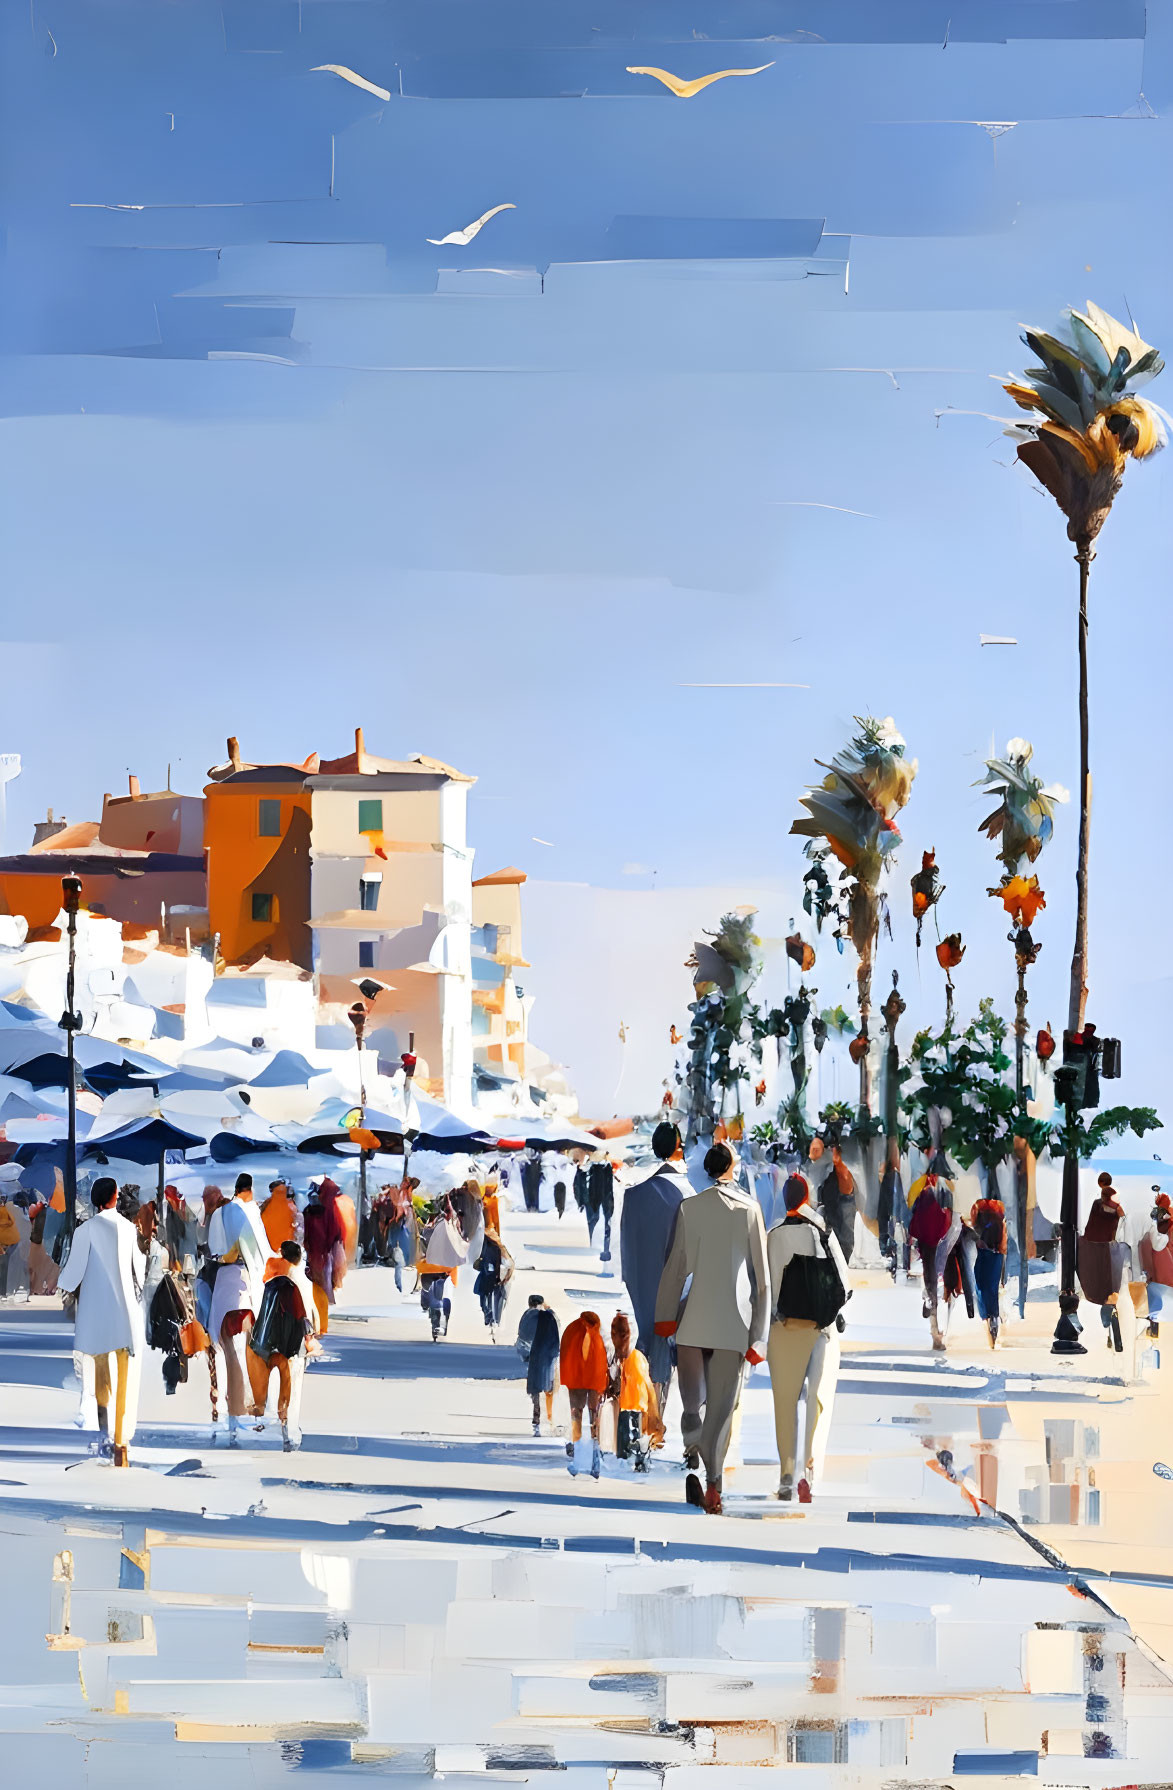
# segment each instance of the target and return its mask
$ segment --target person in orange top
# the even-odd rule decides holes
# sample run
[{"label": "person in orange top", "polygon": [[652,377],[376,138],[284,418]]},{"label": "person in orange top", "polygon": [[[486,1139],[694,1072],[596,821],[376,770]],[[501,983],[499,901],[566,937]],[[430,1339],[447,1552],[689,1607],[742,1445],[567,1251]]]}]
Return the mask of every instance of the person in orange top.
[{"label": "person in orange top", "polygon": [[611,1326],[612,1361],[610,1390],[617,1407],[616,1432],[616,1453],[618,1459],[634,1459],[636,1472],[648,1472],[648,1447],[662,1445],[664,1430],[659,1414],[658,1400],[645,1356],[633,1346],[630,1323],[625,1314],[617,1311]]},{"label": "person in orange top", "polygon": [[500,1217],[498,1184],[494,1179],[485,1183],[482,1201],[485,1231],[493,1231],[500,1237]]},{"label": "person in orange top", "polygon": [[571,1413],[571,1439],[567,1444],[569,1470],[573,1476],[578,1472],[577,1453],[582,1437],[582,1421],[584,1410],[588,1411],[592,1442],[591,1475],[597,1479],[601,1471],[601,1449],[599,1435],[599,1421],[601,1406],[608,1389],[610,1375],[606,1348],[598,1315],[588,1310],[569,1324],[563,1333],[560,1354],[560,1377],[569,1394]]},{"label": "person in orange top", "polygon": [[342,1232],[345,1262],[341,1273],[336,1275],[337,1284],[341,1284],[347,1267],[356,1257],[358,1238],[358,1222],[353,1199],[338,1188],[328,1177],[322,1184],[322,1198],[332,1197]]},{"label": "person in orange top", "polygon": [[271,1248],[275,1255],[280,1255],[282,1243],[298,1241],[299,1216],[287,1182],[279,1180],[270,1184],[270,1194],[261,1210],[262,1223]]}]

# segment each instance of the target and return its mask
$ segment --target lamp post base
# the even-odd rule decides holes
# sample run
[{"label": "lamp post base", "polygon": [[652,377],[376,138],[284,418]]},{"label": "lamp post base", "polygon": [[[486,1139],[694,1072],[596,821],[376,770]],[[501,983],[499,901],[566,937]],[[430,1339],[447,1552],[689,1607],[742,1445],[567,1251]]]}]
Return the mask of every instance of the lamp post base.
[{"label": "lamp post base", "polygon": [[1058,1355],[1086,1355],[1088,1351],[1080,1341],[1081,1327],[1078,1317],[1079,1296],[1069,1291],[1059,1295],[1060,1313],[1053,1339],[1051,1353]]}]

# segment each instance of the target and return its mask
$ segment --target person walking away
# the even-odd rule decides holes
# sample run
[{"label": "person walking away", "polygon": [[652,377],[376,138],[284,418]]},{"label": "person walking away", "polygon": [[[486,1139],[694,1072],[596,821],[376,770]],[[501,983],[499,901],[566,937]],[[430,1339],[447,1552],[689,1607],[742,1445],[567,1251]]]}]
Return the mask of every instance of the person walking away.
[{"label": "person walking away", "polygon": [[490,1176],[484,1186],[482,1204],[485,1229],[493,1229],[500,1237],[501,1229],[499,1183],[496,1177]]},{"label": "person walking away", "polygon": [[438,1342],[447,1332],[451,1314],[451,1299],[447,1291],[449,1279],[455,1285],[456,1271],[468,1258],[468,1245],[453,1214],[450,1202],[446,1199],[424,1236],[419,1267],[421,1305],[430,1318],[433,1342]]},{"label": "person walking away", "polygon": [[611,1259],[611,1230],[614,1211],[614,1165],[605,1157],[601,1157],[590,1165],[587,1177],[586,1202],[585,1211],[589,1238],[592,1243],[599,1216],[603,1218],[603,1231],[600,1261],[607,1264]]},{"label": "person walking away", "polygon": [[802,1471],[796,1486],[799,1502],[809,1503],[822,1470],[840,1361],[839,1330],[842,1308],[851,1295],[846,1261],[837,1237],[811,1205],[809,1183],[797,1173],[788,1178],[782,1189],[786,1215],[767,1235],[767,1259],[775,1303],[767,1350],[780,1467],[779,1500],[792,1501],[798,1467],[798,1405],[805,1402]]},{"label": "person walking away", "polygon": [[29,1266],[30,1297],[51,1295],[56,1289],[58,1265],[45,1247],[44,1239],[49,1208],[46,1200],[41,1196],[30,1209]]},{"label": "person walking away", "polygon": [[317,1311],[319,1332],[324,1335],[328,1332],[329,1307],[335,1303],[335,1269],[343,1248],[343,1233],[341,1223],[332,1201],[328,1202],[322,1196],[321,1185],[314,1185],[311,1190],[311,1196],[302,1216],[304,1252],[307,1275],[311,1282],[313,1302]]},{"label": "person walking away", "polygon": [[0,1198],[0,1298],[8,1295],[8,1279],[10,1263],[14,1261],[21,1238],[21,1233],[12,1204],[7,1198]]},{"label": "person walking away", "polygon": [[299,1241],[300,1224],[298,1211],[287,1182],[282,1179],[270,1183],[269,1197],[261,1208],[261,1218],[270,1248],[275,1255],[279,1255],[283,1243]]},{"label": "person walking away", "polygon": [[655,1388],[650,1375],[646,1358],[633,1344],[630,1323],[625,1313],[617,1312],[611,1325],[612,1365],[612,1382],[616,1407],[616,1455],[618,1459],[632,1460],[635,1472],[647,1473],[650,1447],[662,1445],[663,1430]]},{"label": "person walking away", "polygon": [[1140,1240],[1138,1254],[1147,1285],[1148,1330],[1151,1337],[1159,1336],[1159,1323],[1166,1309],[1173,1309],[1173,1293],[1165,1289],[1173,1289],[1173,1203],[1168,1195],[1155,1186],[1152,1190],[1154,1197],[1147,1233]]},{"label": "person walking away", "polygon": [[[98,1177],[91,1190],[92,1216],[76,1230],[57,1285],[63,1294],[75,1296],[75,1351],[93,1358],[101,1453],[111,1457],[116,1468],[129,1466],[128,1445],[134,1434],[142,1356],[145,1348],[145,1330],[141,1300],[142,1260],[135,1226],[116,1212],[117,1183],[111,1176]],[[110,1419],[111,1402],[114,1408],[112,1433]]]},{"label": "person walking away", "polygon": [[505,1248],[496,1232],[485,1227],[481,1251],[472,1266],[478,1270],[473,1289],[479,1299],[485,1323],[495,1345],[507,1295],[508,1284],[514,1269],[513,1258]]},{"label": "person walking away", "polygon": [[844,1162],[839,1145],[833,1144],[831,1150],[831,1167],[819,1187],[818,1202],[828,1229],[837,1238],[845,1263],[849,1265],[854,1250],[856,1207],[856,1189],[853,1175]]},{"label": "person walking away", "polygon": [[529,1297],[528,1305],[520,1320],[516,1342],[518,1352],[527,1365],[526,1389],[531,1399],[533,1435],[540,1436],[541,1400],[545,1401],[547,1423],[553,1424],[553,1396],[557,1387],[561,1338],[556,1317],[541,1295],[534,1294]]},{"label": "person walking away", "polygon": [[686,1501],[716,1515],[722,1512],[722,1475],[746,1365],[763,1361],[770,1297],[764,1224],[758,1202],[743,1195],[734,1184],[735,1158],[726,1144],[714,1144],[704,1156],[704,1169],[712,1184],[680,1205],[654,1311],[656,1334],[676,1337],[678,1379],[683,1408],[682,1435],[689,1465],[703,1464],[707,1484],[703,1494],[695,1470],[686,1479]]},{"label": "person walking away", "polygon": [[211,1340],[221,1348],[225,1364],[230,1447],[239,1447],[238,1432],[249,1411],[246,1350],[249,1333],[259,1311],[263,1290],[265,1265],[269,1255],[268,1242],[254,1198],[251,1174],[238,1175],[234,1192],[214,1210],[209,1224],[208,1249],[216,1265],[207,1329]]},{"label": "person walking away", "polygon": [[971,1210],[970,1221],[977,1246],[973,1269],[979,1314],[986,1323],[991,1348],[997,1347],[1001,1320],[1001,1294],[1007,1245],[1007,1231],[1003,1202],[994,1196],[977,1200]]},{"label": "person walking away", "polygon": [[609,1380],[609,1364],[598,1315],[588,1311],[570,1323],[562,1335],[560,1354],[560,1377],[568,1392],[571,1412],[571,1437],[567,1444],[568,1468],[572,1476],[579,1473],[583,1412],[588,1412],[592,1444],[590,1472],[596,1479],[600,1476],[602,1460],[599,1424],[602,1402],[607,1392]]},{"label": "person walking away", "polygon": [[922,1314],[930,1320],[933,1351],[945,1351],[950,1302],[945,1303],[945,1325],[941,1324],[942,1284],[948,1259],[961,1234],[961,1221],[954,1211],[952,1186],[933,1170],[913,1182],[909,1194],[910,1215],[909,1235],[921,1259],[924,1291]]},{"label": "person walking away", "polygon": [[357,1250],[357,1219],[353,1199],[342,1192],[335,1182],[329,1177],[323,1177],[318,1191],[323,1204],[332,1208],[337,1219],[341,1241],[334,1249],[333,1286],[336,1293],[340,1289]]},{"label": "person walking away", "polygon": [[373,1210],[377,1216],[377,1256],[392,1267],[397,1291],[403,1292],[403,1268],[413,1268],[416,1257],[416,1247],[412,1193],[419,1181],[409,1178],[397,1185],[388,1184],[383,1187]]},{"label": "person walking away", "polygon": [[621,1275],[633,1308],[637,1330],[635,1348],[645,1357],[657,1393],[658,1411],[665,1411],[672,1375],[674,1351],[670,1338],[656,1334],[656,1300],[677,1216],[684,1199],[692,1194],[685,1167],[683,1142],[679,1128],[671,1122],[661,1122],[653,1131],[652,1146],[658,1165],[654,1173],[624,1192],[620,1224],[620,1251]]},{"label": "person walking away", "polygon": [[1097,1196],[1091,1207],[1078,1245],[1077,1273],[1084,1298],[1100,1307],[1101,1320],[1108,1333],[1108,1346],[1122,1353],[1124,1345],[1119,1322],[1118,1301],[1128,1246],[1117,1241],[1117,1235],[1124,1212],[1117,1200],[1110,1175],[1105,1172],[1099,1175]]},{"label": "person walking away", "polygon": [[263,1420],[268,1399],[271,1375],[275,1368],[278,1375],[278,1413],[285,1453],[301,1447],[300,1406],[306,1353],[313,1345],[314,1305],[301,1269],[302,1249],[294,1240],[281,1244],[278,1259],[269,1266],[276,1271],[267,1277],[259,1312],[248,1339],[247,1363],[254,1416]]}]

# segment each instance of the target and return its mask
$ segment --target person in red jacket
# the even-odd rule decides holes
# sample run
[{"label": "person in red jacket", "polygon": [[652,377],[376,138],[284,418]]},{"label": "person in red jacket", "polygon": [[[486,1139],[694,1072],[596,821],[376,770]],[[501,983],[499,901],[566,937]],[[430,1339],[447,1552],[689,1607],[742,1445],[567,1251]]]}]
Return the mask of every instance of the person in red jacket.
[{"label": "person in red jacket", "polygon": [[572,1476],[578,1472],[578,1447],[581,1442],[583,1412],[588,1411],[592,1445],[591,1474],[597,1479],[601,1471],[601,1449],[599,1435],[599,1419],[602,1402],[609,1385],[609,1366],[606,1347],[598,1315],[588,1310],[569,1324],[563,1333],[560,1354],[560,1377],[569,1394],[571,1413],[571,1439],[567,1444],[568,1465]]},{"label": "person in red jacket", "polygon": [[334,1201],[327,1190],[334,1190],[334,1183],[327,1179],[314,1189],[303,1218],[303,1236],[306,1270],[312,1285],[314,1303],[317,1310],[321,1335],[327,1334],[329,1306],[334,1303],[337,1265],[344,1249],[344,1231]]}]

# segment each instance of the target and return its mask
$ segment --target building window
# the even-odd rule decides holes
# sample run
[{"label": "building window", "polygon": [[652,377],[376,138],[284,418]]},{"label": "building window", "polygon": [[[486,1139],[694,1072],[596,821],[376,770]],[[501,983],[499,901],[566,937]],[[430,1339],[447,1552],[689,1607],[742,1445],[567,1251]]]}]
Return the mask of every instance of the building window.
[{"label": "building window", "polygon": [[362,835],[376,832],[381,833],[383,826],[383,805],[381,799],[361,799],[358,805],[358,830]]},{"label": "building window", "polygon": [[363,875],[360,880],[360,911],[377,912],[382,879],[381,875],[376,873]]},{"label": "building window", "polygon": [[358,968],[363,969],[372,969],[376,967],[375,961],[376,941],[365,940],[358,943]]},{"label": "building window", "polygon": [[258,831],[260,837],[281,837],[281,803],[279,799],[260,799],[258,803]]},{"label": "building window", "polygon": [[266,924],[271,922],[273,918],[274,898],[271,893],[260,893],[254,892],[251,897],[251,916],[254,923]]}]

